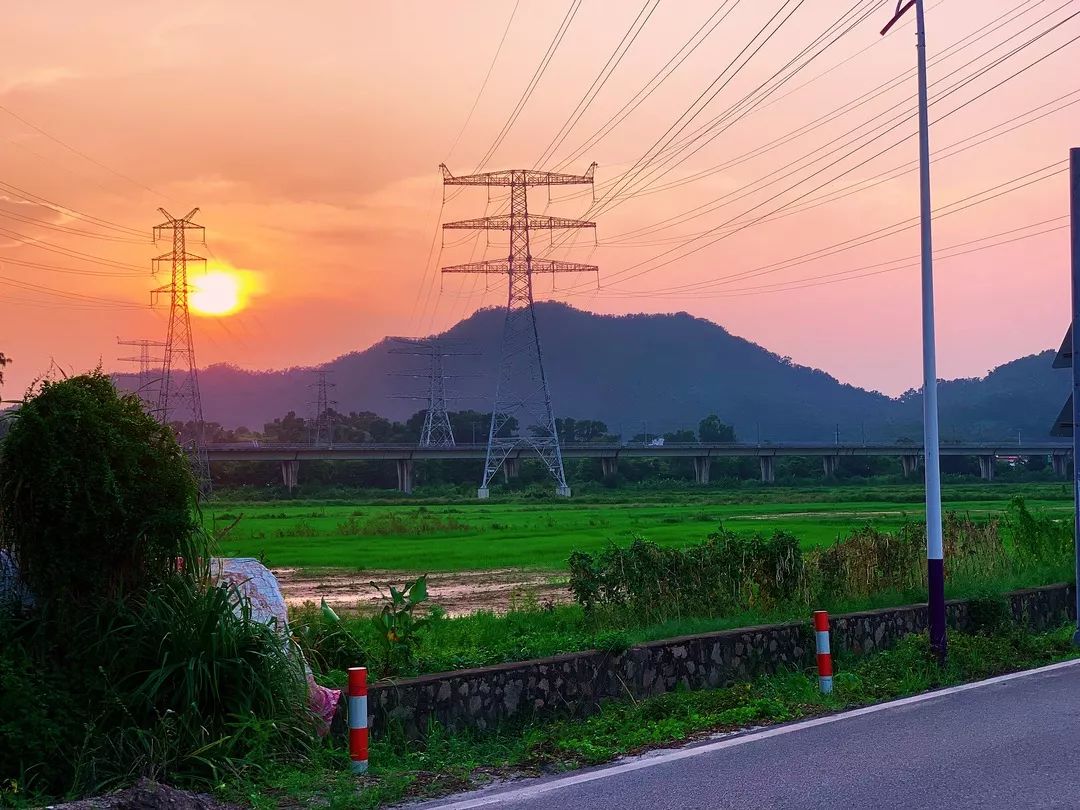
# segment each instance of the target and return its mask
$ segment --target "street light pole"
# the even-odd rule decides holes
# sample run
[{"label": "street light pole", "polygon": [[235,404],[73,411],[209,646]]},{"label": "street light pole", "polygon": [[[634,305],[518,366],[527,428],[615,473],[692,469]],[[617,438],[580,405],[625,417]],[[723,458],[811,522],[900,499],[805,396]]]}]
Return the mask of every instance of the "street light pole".
[{"label": "street light pole", "polygon": [[[1080,358],[1077,352],[1080,347],[1080,148],[1072,148],[1070,152],[1070,225],[1072,331],[1072,412],[1074,520],[1074,549],[1076,572],[1080,578],[1080,428]],[[1080,611],[1080,579],[1078,577],[1076,591],[1076,610]],[[1080,646],[1080,624],[1072,639],[1074,646]],[[1080,622],[1080,612],[1078,612],[1076,621]]]},{"label": "street light pole", "polygon": [[883,36],[910,8],[915,7],[918,68],[918,96],[921,248],[921,277],[924,409],[924,440],[927,547],[929,636],[931,648],[942,663],[945,659],[947,647],[944,585],[939,440],[931,218],[929,133],[924,0],[899,0],[894,16],[882,31]]}]

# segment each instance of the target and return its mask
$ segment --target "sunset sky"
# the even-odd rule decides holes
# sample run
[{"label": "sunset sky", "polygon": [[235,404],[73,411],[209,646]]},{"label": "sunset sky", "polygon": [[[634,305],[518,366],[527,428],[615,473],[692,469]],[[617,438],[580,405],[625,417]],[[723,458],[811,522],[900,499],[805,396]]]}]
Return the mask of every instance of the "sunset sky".
[{"label": "sunset sky", "polygon": [[[54,363],[63,371],[122,368],[116,337],[164,339],[167,307],[150,308],[150,290],[168,280],[150,275],[150,260],[170,247],[148,239],[164,208],[177,217],[198,206],[208,245],[192,245],[219,274],[210,297],[240,295],[226,314],[197,316],[195,330],[199,365],[225,362],[258,369],[317,364],[390,335],[442,331],[479,307],[505,303],[505,279],[437,276],[436,266],[505,254],[505,237],[448,232],[444,247],[438,223],[499,212],[506,197],[472,188],[443,195],[440,161],[454,173],[532,167],[581,173],[595,160],[597,205],[581,187],[532,191],[531,211],[597,220],[597,234],[552,245],[547,233],[535,235],[533,253],[599,264],[600,276],[540,278],[535,294],[602,313],[687,311],[842,380],[895,395],[920,383],[918,228],[895,229],[918,215],[913,28],[910,21],[880,38],[894,3],[835,0],[608,0],[413,2],[115,2],[12,3],[5,8],[5,45],[0,57],[0,349],[13,358],[2,395],[13,399]],[[945,214],[935,224],[940,377],[975,376],[1018,356],[1058,346],[1069,313],[1067,148],[1080,144],[1079,0],[928,0],[931,101],[934,205]],[[745,99],[816,41],[795,66],[824,51],[750,110]],[[703,25],[718,25],[662,83],[653,81]],[[842,14],[874,8],[872,14],[830,45]],[[654,90],[602,138],[593,138],[643,89]],[[535,87],[489,158],[488,153],[536,75]],[[542,73],[537,72],[563,23],[565,30]]]}]

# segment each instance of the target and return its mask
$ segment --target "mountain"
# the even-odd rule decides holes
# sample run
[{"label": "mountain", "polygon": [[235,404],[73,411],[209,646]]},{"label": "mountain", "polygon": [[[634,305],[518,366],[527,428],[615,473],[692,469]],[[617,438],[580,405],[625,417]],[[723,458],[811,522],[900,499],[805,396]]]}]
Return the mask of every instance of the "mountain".
[{"label": "mountain", "polygon": [[[556,302],[536,304],[537,320],[556,415],[601,420],[625,437],[642,432],[655,434],[696,426],[701,417],[714,412],[735,428],[740,440],[832,441],[838,425],[842,439],[890,440],[921,435],[921,395],[914,391],[896,399],[842,383],[825,372],[797,364],[729,332],[717,324],[685,314],[605,316],[588,313]],[[1069,374],[1051,370],[1051,352],[1012,361],[983,378],[948,381],[940,386],[942,438],[1002,440],[1022,431],[1025,438],[1044,438],[1068,392]],[[305,416],[310,411],[312,368],[261,372],[217,364],[199,372],[205,418],[232,427],[243,425],[255,429],[291,410]],[[421,367],[425,358],[390,353],[392,342],[386,339],[365,350],[346,354],[323,365],[335,385],[332,396],[341,412],[369,410],[401,421],[424,406],[423,401],[395,398],[396,393],[423,393],[427,381],[399,375]],[[443,334],[464,354],[447,359],[448,388],[463,396],[451,408],[485,410],[490,407],[503,320],[502,309],[482,309]]]}]

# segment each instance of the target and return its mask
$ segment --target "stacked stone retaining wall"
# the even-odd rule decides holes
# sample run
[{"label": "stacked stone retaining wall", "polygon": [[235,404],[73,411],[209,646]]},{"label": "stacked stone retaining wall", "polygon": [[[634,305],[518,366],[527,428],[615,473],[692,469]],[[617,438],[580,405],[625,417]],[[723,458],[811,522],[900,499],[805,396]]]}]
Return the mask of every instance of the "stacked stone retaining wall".
[{"label": "stacked stone retaining wall", "polygon": [[[714,688],[781,670],[809,668],[814,665],[814,644],[809,620],[667,639],[636,646],[621,654],[590,651],[373,684],[369,691],[369,722],[375,735],[396,724],[410,737],[422,737],[432,722],[455,731],[466,729],[488,730],[506,721],[520,721],[557,713],[582,717],[594,712],[603,699],[642,698],[680,689]],[[835,652],[869,653],[891,647],[908,634],[926,631],[927,611],[925,604],[838,615],[832,618],[832,647]],[[1037,631],[1055,627],[1075,618],[1074,588],[1069,584],[1013,592],[1007,599],[1014,619]],[[948,602],[949,626],[964,630],[972,622],[970,601]]]}]

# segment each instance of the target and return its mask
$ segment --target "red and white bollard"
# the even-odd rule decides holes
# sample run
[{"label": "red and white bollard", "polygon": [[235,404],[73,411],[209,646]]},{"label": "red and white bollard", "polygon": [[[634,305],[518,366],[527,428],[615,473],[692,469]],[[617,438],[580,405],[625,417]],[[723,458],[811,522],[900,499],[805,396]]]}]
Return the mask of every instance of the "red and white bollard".
[{"label": "red and white bollard", "polygon": [[829,619],[827,611],[814,611],[814,623],[816,642],[817,663],[819,678],[820,691],[824,694],[831,693],[833,685],[833,669],[830,645],[829,630]]},{"label": "red and white bollard", "polygon": [[367,672],[365,667],[353,667],[348,669],[348,703],[349,744],[352,774],[364,774],[368,768],[368,741]]}]

